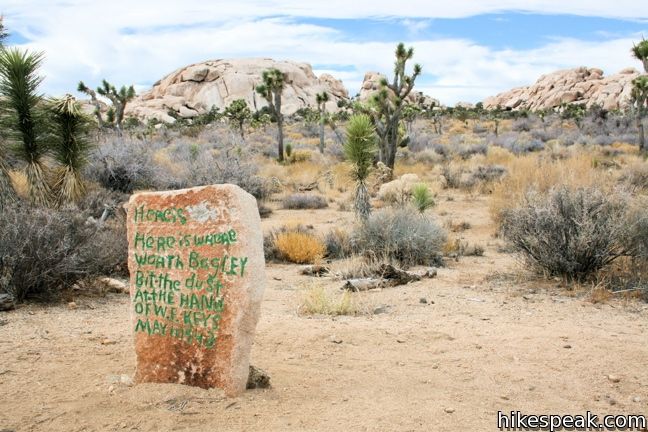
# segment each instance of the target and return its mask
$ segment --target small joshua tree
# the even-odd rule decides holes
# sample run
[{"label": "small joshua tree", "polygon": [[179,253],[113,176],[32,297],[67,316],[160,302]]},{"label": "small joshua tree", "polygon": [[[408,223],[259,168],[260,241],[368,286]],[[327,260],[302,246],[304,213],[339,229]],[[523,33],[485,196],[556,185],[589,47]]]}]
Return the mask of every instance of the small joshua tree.
[{"label": "small joshua tree", "polygon": [[284,159],[283,132],[283,116],[281,112],[281,98],[285,83],[285,75],[279,69],[273,68],[263,72],[262,77],[263,83],[255,88],[257,92],[266,99],[269,109],[274,116],[277,122],[278,132],[278,160],[283,163]]},{"label": "small joshua tree", "polygon": [[327,92],[323,91],[322,93],[318,93],[316,96],[317,107],[319,115],[319,140],[320,138],[319,150],[322,155],[324,152],[324,129],[327,119],[326,104],[329,100],[329,96]]},{"label": "small joshua tree", "polygon": [[633,56],[637,59],[642,62],[645,72],[648,73],[648,40],[643,39],[639,44],[633,46],[632,51]]},{"label": "small joshua tree", "polygon": [[31,53],[13,48],[1,48],[0,53],[0,94],[4,99],[3,121],[7,126],[8,137],[16,156],[26,163],[25,170],[29,198],[32,203],[39,205],[46,205],[50,203],[51,195],[51,190],[48,184],[43,159],[47,152],[47,148],[45,128],[45,115],[40,106],[42,98],[38,93],[38,87],[43,79],[36,73],[43,60],[43,53]]},{"label": "small joshua tree", "polygon": [[112,114],[108,113],[108,117],[109,123],[113,123],[117,130],[121,131],[124,114],[127,103],[133,99],[136,94],[133,86],[123,86],[118,90],[111,84],[104,79],[101,86],[97,88],[96,93],[85,85],[83,81],[79,82],[77,89],[91,97],[92,102],[95,106],[95,113],[100,127],[104,125],[100,110],[101,107],[96,95],[98,94],[107,98],[112,102]]},{"label": "small joshua tree", "polygon": [[351,117],[347,126],[347,139],[344,145],[344,153],[347,160],[353,164],[352,176],[356,183],[354,207],[356,215],[363,222],[367,220],[371,212],[371,207],[366,182],[372,167],[376,152],[376,136],[374,127],[370,118],[362,113]]},{"label": "small joshua tree", "polygon": [[648,111],[648,75],[643,75],[636,78],[632,81],[632,89],[631,96],[636,117],[637,126],[639,134],[639,146],[642,151],[648,150],[646,147],[645,133],[643,123],[643,119]]},{"label": "small joshua tree", "polygon": [[379,160],[393,171],[395,160],[395,155],[401,139],[399,132],[400,121],[406,104],[406,99],[413,89],[416,78],[422,73],[421,65],[415,64],[412,75],[406,75],[406,62],[412,59],[414,53],[413,48],[406,49],[403,43],[399,43],[395,52],[396,57],[393,80],[390,84],[386,78],[382,79],[380,89],[373,97],[373,108],[370,112],[379,138]]},{"label": "small joshua tree", "polygon": [[232,123],[236,125],[239,130],[241,137],[244,138],[244,125],[246,121],[249,121],[252,115],[251,111],[246,102],[242,99],[235,100],[225,109],[224,114]]},{"label": "small joshua tree", "polygon": [[82,170],[86,164],[88,154],[92,147],[87,137],[89,121],[81,111],[75,99],[70,95],[66,95],[63,99],[51,101],[52,120],[53,154],[60,166],[56,173],[54,187],[56,198],[56,204],[61,205],[77,201],[84,193],[85,189],[81,176]]}]

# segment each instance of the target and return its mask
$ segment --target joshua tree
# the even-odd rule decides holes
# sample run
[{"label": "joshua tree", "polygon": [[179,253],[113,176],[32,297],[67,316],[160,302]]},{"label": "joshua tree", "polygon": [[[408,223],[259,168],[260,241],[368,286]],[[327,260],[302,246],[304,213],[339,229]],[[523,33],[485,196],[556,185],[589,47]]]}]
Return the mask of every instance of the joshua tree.
[{"label": "joshua tree", "polygon": [[373,107],[370,111],[379,140],[379,160],[392,170],[394,167],[396,151],[400,141],[399,134],[399,128],[403,110],[406,104],[406,99],[412,90],[416,79],[421,73],[421,65],[415,64],[412,75],[407,75],[405,70],[407,61],[413,58],[413,48],[406,49],[403,43],[399,43],[395,52],[396,57],[393,80],[390,84],[386,79],[382,79],[380,89],[373,97]]},{"label": "joshua tree", "polygon": [[244,99],[235,100],[225,109],[224,114],[232,123],[236,124],[242,138],[244,137],[244,123],[250,119],[252,114],[250,109]]},{"label": "joshua tree", "polygon": [[648,40],[643,39],[639,44],[633,46],[632,51],[633,56],[643,63],[644,71],[648,74]]},{"label": "joshua tree", "polygon": [[643,75],[636,78],[632,81],[633,86],[631,95],[634,109],[636,114],[636,119],[639,136],[639,145],[641,150],[644,151],[648,150],[645,140],[645,133],[643,123],[643,118],[648,110],[648,75]]},{"label": "joshua tree", "polygon": [[344,145],[344,153],[347,160],[353,164],[352,177],[356,181],[355,200],[354,205],[356,216],[362,221],[366,221],[371,212],[371,208],[369,199],[369,195],[366,184],[366,180],[373,165],[376,152],[376,137],[375,130],[370,117],[364,114],[359,114],[351,117],[347,126],[347,139]]},{"label": "joshua tree", "polygon": [[33,203],[41,205],[49,204],[51,197],[51,191],[46,178],[43,157],[47,151],[45,139],[45,128],[44,115],[39,106],[42,99],[37,90],[42,78],[36,74],[43,58],[43,53],[30,53],[11,48],[2,48],[0,52],[0,96],[4,97],[3,103],[6,107],[3,114],[10,142],[12,142],[16,156],[26,163],[25,171],[29,197]]},{"label": "joshua tree", "polygon": [[75,99],[70,95],[66,95],[63,99],[51,101],[52,119],[53,154],[60,166],[56,174],[54,186],[57,204],[61,205],[77,201],[83,194],[85,189],[81,176],[81,172],[87,161],[88,153],[92,147],[87,137],[89,121],[81,111]]},{"label": "joshua tree", "polygon": [[273,68],[263,72],[262,77],[264,83],[256,87],[256,91],[265,98],[268,103],[269,109],[276,119],[278,130],[278,160],[283,163],[284,159],[283,134],[283,116],[281,112],[281,98],[285,83],[285,76],[280,70]]},{"label": "joshua tree", "polygon": [[329,96],[327,92],[323,91],[322,93],[318,93],[316,96],[317,107],[319,115],[319,140],[320,138],[319,150],[322,155],[324,152],[324,127],[327,120],[326,104],[329,100]]},{"label": "joshua tree", "polygon": [[104,125],[100,110],[101,106],[96,96],[97,93],[109,99],[112,103],[112,114],[108,113],[107,115],[109,122],[114,124],[117,129],[121,132],[126,104],[134,98],[136,94],[133,86],[123,86],[118,90],[104,79],[101,86],[97,88],[96,93],[85,85],[81,80],[78,85],[78,91],[82,92],[90,96],[92,101],[95,106],[95,113],[100,127]]}]

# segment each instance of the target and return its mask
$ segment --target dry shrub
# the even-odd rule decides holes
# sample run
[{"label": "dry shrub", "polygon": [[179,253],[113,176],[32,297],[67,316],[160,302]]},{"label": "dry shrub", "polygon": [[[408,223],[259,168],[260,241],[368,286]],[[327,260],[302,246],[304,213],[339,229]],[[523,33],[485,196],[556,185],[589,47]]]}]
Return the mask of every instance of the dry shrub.
[{"label": "dry shrub", "polygon": [[530,155],[525,156],[515,159],[508,167],[508,174],[500,181],[493,185],[492,197],[490,205],[491,215],[497,224],[501,224],[503,214],[508,210],[514,208],[523,203],[527,193],[532,190],[539,193],[545,193],[555,186],[562,185],[572,189],[597,185],[602,187],[606,185],[604,172],[598,171],[593,167],[592,158],[584,153],[565,160],[549,160]]},{"label": "dry shrub", "polygon": [[563,186],[550,190],[547,194],[527,193],[523,206],[505,211],[501,228],[502,233],[522,255],[529,264],[551,275],[565,277],[572,280],[582,280],[611,263],[616,259],[629,253],[629,246],[625,240],[628,236],[628,227],[626,216],[627,201],[624,197],[607,194],[596,188],[582,188],[571,190]]},{"label": "dry shrub", "polygon": [[365,223],[358,225],[352,236],[353,249],[358,253],[379,260],[394,261],[405,267],[416,265],[442,265],[443,263],[440,252],[446,240],[446,233],[436,222],[423,215],[416,213],[412,208],[394,209],[387,208],[373,213]]},{"label": "dry shrub", "polygon": [[300,264],[312,264],[322,259],[325,253],[326,248],[322,241],[312,234],[292,231],[294,232],[286,232],[278,234],[275,241],[275,244],[280,256],[287,261]]},{"label": "dry shrub", "polygon": [[19,302],[29,298],[56,298],[58,293],[83,278],[95,276],[126,272],[127,248],[126,231],[123,219],[115,219],[103,224],[89,222],[90,212],[74,208],[59,210],[34,207],[21,203],[4,208],[0,215],[0,282],[0,291],[6,291]]},{"label": "dry shrub", "polygon": [[629,186],[636,191],[648,191],[648,163],[642,162],[633,164],[627,167],[620,179],[621,181]]},{"label": "dry shrub", "polygon": [[301,293],[298,313],[305,315],[330,315],[334,316],[347,315],[360,315],[368,312],[368,308],[362,307],[355,293],[347,291],[341,292],[327,289],[321,284],[314,284]]},{"label": "dry shrub", "polygon": [[300,194],[292,194],[285,197],[282,203],[283,209],[320,209],[328,207],[327,201],[325,197],[320,195],[298,193]]},{"label": "dry shrub", "polygon": [[339,228],[334,228],[326,234],[324,241],[326,248],[326,256],[331,259],[336,259],[348,257],[352,252],[352,247],[349,233],[346,231]]}]

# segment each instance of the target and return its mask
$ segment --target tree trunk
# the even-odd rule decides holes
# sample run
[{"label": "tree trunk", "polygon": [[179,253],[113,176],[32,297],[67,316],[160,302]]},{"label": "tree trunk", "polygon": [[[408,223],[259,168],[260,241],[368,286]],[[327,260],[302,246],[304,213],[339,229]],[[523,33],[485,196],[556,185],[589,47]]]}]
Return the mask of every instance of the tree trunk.
[{"label": "tree trunk", "polygon": [[279,89],[275,95],[275,101],[274,105],[276,118],[277,118],[278,134],[278,161],[283,163],[284,159],[284,154],[283,131],[283,119],[281,111],[281,94]]},{"label": "tree trunk", "polygon": [[324,116],[323,118],[324,112],[320,113],[321,119],[320,117],[319,132],[319,137],[320,141],[319,146],[319,150],[321,154],[324,154]]},{"label": "tree trunk", "polygon": [[648,150],[648,148],[646,148],[645,135],[644,127],[641,116],[637,116],[637,126],[639,134],[639,146],[641,151],[645,151]]}]

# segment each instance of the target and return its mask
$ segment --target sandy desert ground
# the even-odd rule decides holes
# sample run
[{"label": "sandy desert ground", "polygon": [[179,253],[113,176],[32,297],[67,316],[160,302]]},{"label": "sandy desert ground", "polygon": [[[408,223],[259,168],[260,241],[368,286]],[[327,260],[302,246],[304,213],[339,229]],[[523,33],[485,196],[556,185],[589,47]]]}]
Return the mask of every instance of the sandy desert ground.
[{"label": "sandy desert ground", "polygon": [[[583,414],[588,410],[598,414],[648,414],[648,304],[633,299],[613,298],[601,303],[593,302],[586,287],[567,292],[559,280],[533,280],[514,257],[502,251],[487,210],[488,197],[461,195],[450,201],[441,196],[434,213],[471,222],[472,228],[461,234],[468,240],[485,245],[484,257],[463,257],[440,269],[436,278],[359,295],[359,302],[371,313],[358,316],[301,316],[297,310],[304,292],[317,283],[335,291],[343,284],[339,280],[301,276],[297,265],[269,264],[267,269],[268,283],[251,361],[271,375],[272,389],[247,390],[240,398],[226,399],[220,391],[165,384],[130,385],[136,364],[129,323],[129,296],[110,294],[105,296],[73,298],[77,307],[28,305],[0,316],[0,392],[1,396],[0,431],[408,431],[495,431],[498,410],[540,414]],[[287,220],[307,220],[321,230],[351,222],[353,213],[324,210],[277,211],[263,223],[266,230]]]}]

